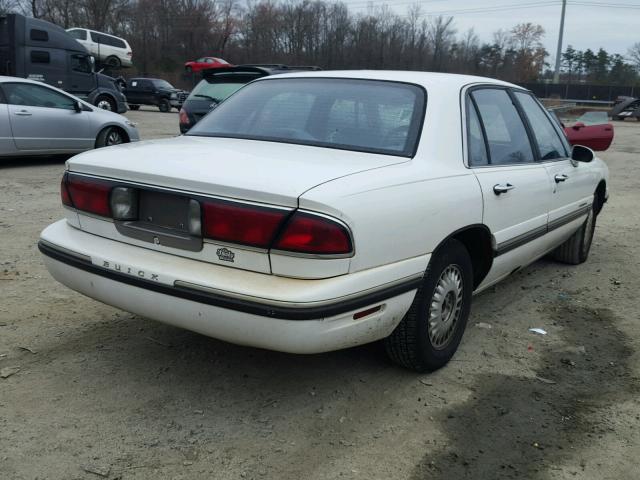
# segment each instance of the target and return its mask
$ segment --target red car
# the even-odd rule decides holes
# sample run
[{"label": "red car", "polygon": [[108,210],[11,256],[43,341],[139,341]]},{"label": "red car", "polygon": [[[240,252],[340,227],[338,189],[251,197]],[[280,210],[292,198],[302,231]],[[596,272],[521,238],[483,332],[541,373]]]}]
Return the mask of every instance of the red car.
[{"label": "red car", "polygon": [[613,125],[609,121],[607,113],[593,111],[584,113],[572,126],[565,126],[554,112],[551,112],[563,129],[571,145],[582,145],[590,148],[596,151],[604,151],[608,149],[612,142],[614,137]]},{"label": "red car", "polygon": [[208,69],[212,69],[233,66],[223,59],[215,57],[201,57],[194,61],[190,61],[185,63],[185,71],[188,73],[197,72]]}]

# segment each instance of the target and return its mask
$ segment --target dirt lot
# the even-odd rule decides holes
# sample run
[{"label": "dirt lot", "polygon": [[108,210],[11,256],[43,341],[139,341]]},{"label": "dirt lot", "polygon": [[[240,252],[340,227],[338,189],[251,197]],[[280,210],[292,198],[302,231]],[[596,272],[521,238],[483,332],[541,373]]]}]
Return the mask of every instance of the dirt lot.
[{"label": "dirt lot", "polygon": [[[611,168],[611,198],[599,219],[589,263],[574,268],[541,260],[495,288],[476,297],[467,332],[454,362],[434,375],[417,375],[390,365],[376,345],[315,356],[295,356],[235,346],[131,315],[76,294],[50,279],[35,245],[41,228],[61,216],[57,189],[64,164],[59,160],[14,160],[0,164],[0,368],[19,367],[19,372],[0,381],[0,478],[5,479],[333,479],[337,478],[452,479],[637,479],[640,453],[640,333],[639,317],[640,201],[640,123],[616,123],[615,145],[602,155]],[[139,123],[144,139],[177,134],[177,115],[148,110],[128,114]],[[546,337],[528,332],[529,326],[547,329]]]}]

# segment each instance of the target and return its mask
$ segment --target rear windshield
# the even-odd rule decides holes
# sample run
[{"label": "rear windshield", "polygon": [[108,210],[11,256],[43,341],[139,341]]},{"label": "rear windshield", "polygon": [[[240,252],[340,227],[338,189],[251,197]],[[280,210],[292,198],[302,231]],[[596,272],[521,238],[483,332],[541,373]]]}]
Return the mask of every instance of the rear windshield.
[{"label": "rear windshield", "polygon": [[206,116],[189,131],[187,135],[239,138],[321,146],[341,149],[407,156],[411,156],[415,153],[425,106],[425,91],[417,86],[404,83],[369,80],[318,78],[283,78],[257,81],[244,88]]},{"label": "rear windshield", "polygon": [[234,93],[251,80],[259,77],[257,76],[248,76],[244,75],[232,78],[229,75],[227,78],[219,77],[208,78],[200,81],[192,91],[187,99],[191,100],[207,100],[212,102],[219,103]]}]

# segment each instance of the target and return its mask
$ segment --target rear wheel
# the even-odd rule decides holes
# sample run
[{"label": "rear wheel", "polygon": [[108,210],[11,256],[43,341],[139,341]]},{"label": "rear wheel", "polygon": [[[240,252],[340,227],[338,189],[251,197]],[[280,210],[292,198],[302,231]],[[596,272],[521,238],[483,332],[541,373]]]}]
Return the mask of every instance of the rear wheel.
[{"label": "rear wheel", "polygon": [[96,140],[96,148],[100,148],[110,146],[126,143],[128,141],[121,130],[116,127],[107,127],[100,132]]},{"label": "rear wheel", "polygon": [[106,95],[101,95],[96,98],[95,102],[95,106],[102,109],[115,112],[117,108],[115,101],[110,97]]},{"label": "rear wheel", "polygon": [[576,265],[585,262],[588,258],[595,230],[597,216],[596,215],[595,205],[589,211],[588,215],[581,227],[567,240],[552,253],[552,257],[556,260],[564,263]]},{"label": "rear wheel", "polygon": [[385,339],[386,350],[392,361],[404,367],[418,371],[432,371],[442,367],[452,358],[458,347],[465,329],[470,310],[473,287],[473,275],[471,259],[465,247],[458,241],[452,239],[438,249],[431,260],[424,279],[409,310],[401,322],[390,336]]},{"label": "rear wheel", "polygon": [[171,110],[171,106],[168,100],[166,99],[162,99],[159,104],[159,109],[160,111],[165,113],[170,111]]},{"label": "rear wheel", "polygon": [[110,56],[105,60],[105,64],[109,67],[114,69],[118,69],[121,68],[121,62],[119,58],[115,56]]}]

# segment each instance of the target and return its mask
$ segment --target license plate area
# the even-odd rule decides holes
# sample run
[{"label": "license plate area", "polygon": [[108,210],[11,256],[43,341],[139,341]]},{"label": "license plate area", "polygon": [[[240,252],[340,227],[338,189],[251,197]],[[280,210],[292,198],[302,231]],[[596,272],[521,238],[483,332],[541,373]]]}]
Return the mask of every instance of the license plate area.
[{"label": "license plate area", "polygon": [[203,244],[200,228],[200,207],[198,202],[188,197],[161,192],[140,189],[137,193],[137,220],[115,221],[116,229],[123,235],[154,244],[191,251],[201,251]]}]

